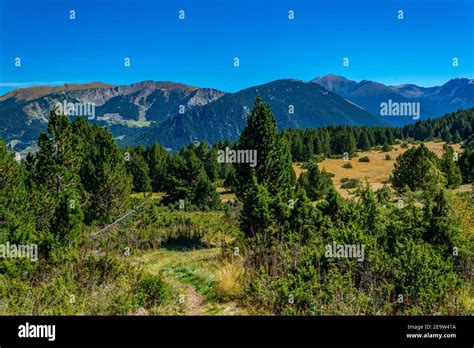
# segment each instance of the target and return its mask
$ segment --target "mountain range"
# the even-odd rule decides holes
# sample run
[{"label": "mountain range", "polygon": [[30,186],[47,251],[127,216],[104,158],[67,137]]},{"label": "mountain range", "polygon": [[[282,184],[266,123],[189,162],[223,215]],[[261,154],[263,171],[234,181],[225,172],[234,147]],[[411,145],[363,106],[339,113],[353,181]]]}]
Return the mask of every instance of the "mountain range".
[{"label": "mountain range", "polygon": [[85,84],[69,84],[51,87],[45,86],[15,89],[0,97],[0,138],[8,142],[10,147],[20,151],[34,145],[39,133],[46,130],[49,114],[56,103],[93,103],[95,107],[95,118],[89,121],[109,128],[122,145],[150,144],[156,141],[171,149],[177,149],[195,140],[205,140],[211,143],[224,139],[236,139],[245,126],[246,118],[254,103],[257,95],[270,104],[279,128],[313,128],[331,125],[371,125],[376,126],[399,125],[414,122],[411,117],[380,117],[380,103],[390,100],[398,102],[419,102],[421,106],[421,118],[438,117],[448,112],[474,106],[474,80],[464,79],[454,79],[441,86],[427,88],[409,84],[397,86],[387,86],[377,82],[365,80],[358,82],[334,75],[327,75],[308,82],[290,79],[277,80],[262,85],[250,87],[234,93],[227,93],[213,88],[200,88],[179,83],[146,81],[128,85],[114,85],[97,82]]},{"label": "mountain range", "polygon": [[[451,80],[441,86],[430,87],[426,88],[417,86],[413,84],[406,84],[395,86],[388,86],[377,82],[365,80],[358,82],[334,75],[328,75],[316,78],[311,81],[316,83],[340,95],[365,109],[374,115],[380,115],[380,104],[391,100],[400,103],[419,103],[421,111],[421,119],[434,118],[439,117],[447,113],[462,109],[468,108],[474,106],[474,80],[465,78],[459,78]],[[409,117],[399,116],[391,116],[387,121],[392,125],[397,126],[401,126],[413,122]]]}]

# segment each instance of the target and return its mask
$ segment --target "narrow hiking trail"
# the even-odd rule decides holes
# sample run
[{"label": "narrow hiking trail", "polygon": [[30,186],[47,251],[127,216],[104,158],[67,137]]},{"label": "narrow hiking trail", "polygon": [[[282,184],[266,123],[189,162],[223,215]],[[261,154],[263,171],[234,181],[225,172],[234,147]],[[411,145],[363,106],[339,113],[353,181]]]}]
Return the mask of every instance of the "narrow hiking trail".
[{"label": "narrow hiking trail", "polygon": [[173,294],[178,304],[179,311],[175,314],[190,315],[242,315],[247,314],[245,310],[238,307],[234,301],[223,301],[216,296],[213,286],[215,282],[217,273],[222,266],[218,259],[220,248],[210,248],[208,249],[186,250],[177,250],[161,249],[147,253],[139,257],[137,261],[141,263],[145,271],[155,274],[162,272],[166,282],[170,284],[173,290]]}]

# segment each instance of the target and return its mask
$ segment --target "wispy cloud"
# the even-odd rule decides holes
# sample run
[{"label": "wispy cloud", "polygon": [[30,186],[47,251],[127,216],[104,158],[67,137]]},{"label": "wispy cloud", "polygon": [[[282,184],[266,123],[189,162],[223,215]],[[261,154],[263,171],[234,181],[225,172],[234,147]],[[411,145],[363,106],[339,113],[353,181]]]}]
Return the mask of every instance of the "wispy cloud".
[{"label": "wispy cloud", "polygon": [[76,83],[80,83],[84,82],[80,80],[78,81],[59,81],[39,82],[0,82],[0,87],[21,88],[25,87],[44,86],[51,86],[67,84]]}]

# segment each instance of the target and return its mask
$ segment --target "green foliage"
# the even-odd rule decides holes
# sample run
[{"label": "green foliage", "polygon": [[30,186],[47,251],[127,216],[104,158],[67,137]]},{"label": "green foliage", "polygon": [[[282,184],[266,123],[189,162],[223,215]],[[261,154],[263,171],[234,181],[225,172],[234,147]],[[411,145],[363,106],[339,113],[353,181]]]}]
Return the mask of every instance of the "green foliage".
[{"label": "green foliage", "polygon": [[359,162],[370,162],[370,160],[368,156],[364,156],[364,157],[359,158]]},{"label": "green foliage", "polygon": [[464,145],[464,150],[463,154],[459,157],[459,166],[461,170],[463,179],[465,183],[474,183],[474,135],[471,135],[466,141]]},{"label": "green foliage", "polygon": [[384,185],[383,187],[375,192],[377,199],[378,202],[382,204],[386,204],[391,199],[392,195],[392,193],[387,185]]},{"label": "green foliage", "polygon": [[362,182],[358,179],[354,178],[350,178],[344,177],[345,178],[341,178],[341,188],[346,189],[351,189],[360,187],[361,183]]},{"label": "green foliage", "polygon": [[283,130],[282,135],[287,140],[290,145],[291,153],[293,161],[307,161],[314,157],[320,158],[341,155],[346,152],[352,157],[356,148],[363,151],[367,151],[374,146],[381,146],[386,143],[389,145],[395,143],[395,139],[402,136],[401,132],[395,128],[368,127],[348,126],[330,126],[322,128],[301,130],[299,129]]},{"label": "green foliage", "polygon": [[168,153],[164,147],[159,144],[155,143],[150,147],[145,150],[145,158],[147,162],[149,169],[149,176],[151,180],[152,188],[154,192],[159,192],[164,190],[166,172],[167,168]]},{"label": "green foliage", "polygon": [[332,151],[339,154],[347,152],[351,156],[355,152],[356,148],[356,144],[354,136],[350,129],[341,129],[333,134],[331,140],[331,147]]},{"label": "green foliage", "polygon": [[219,176],[219,166],[217,152],[217,148],[213,147],[210,149],[205,141],[201,141],[199,145],[196,149],[196,154],[199,158],[203,164],[207,175],[210,181],[213,182],[217,180]]},{"label": "green foliage", "polygon": [[331,176],[326,173],[325,169],[321,172],[316,164],[310,164],[308,171],[301,174],[298,182],[304,189],[308,198],[313,201],[325,197],[328,191],[332,184]]},{"label": "green foliage", "polygon": [[[460,261],[452,253],[454,245],[461,249],[465,247],[461,237],[463,230],[451,207],[452,200],[442,187],[436,192],[427,192],[422,198],[422,209],[407,198],[407,203],[402,209],[388,203],[388,188],[374,195],[367,185],[359,193],[359,201],[344,202],[332,188],[325,201],[318,206],[324,217],[318,224],[322,232],[322,240],[316,235],[299,247],[289,243],[281,244],[266,257],[280,263],[280,271],[277,276],[264,268],[254,270],[252,281],[248,288],[248,300],[259,307],[276,314],[291,315],[343,315],[446,314],[465,313],[466,309],[457,299],[455,303],[452,298],[462,296],[468,278],[456,266]],[[324,247],[333,243],[364,246],[364,259],[327,257]],[[292,258],[286,258],[288,252],[292,254]]]},{"label": "green foliage", "polygon": [[405,138],[410,137],[419,140],[427,140],[430,136],[443,139],[444,141],[457,143],[473,134],[474,126],[474,109],[472,109],[462,110],[448,114],[444,117],[419,121],[414,124],[410,124],[403,127],[401,131]]},{"label": "green foliage", "polygon": [[144,150],[142,147],[138,147],[133,150],[129,149],[128,148],[127,153],[129,158],[126,158],[126,167],[127,171],[132,178],[134,192],[148,192],[152,191],[152,187],[151,182],[149,175],[150,170],[147,162],[144,157]]},{"label": "green foliage", "polygon": [[184,148],[179,155],[175,154],[168,159],[167,172],[165,180],[165,191],[167,195],[164,200],[165,203],[176,203],[183,199],[186,205],[194,205],[200,208],[217,208],[219,205],[219,200],[215,185],[209,179],[204,168],[203,164],[197,156],[195,152],[194,148]]},{"label": "green foliage", "polygon": [[96,125],[90,126],[84,118],[76,118],[72,124],[73,134],[77,134],[82,145],[82,164],[79,171],[80,179],[83,189],[87,192],[89,199],[83,206],[86,222],[109,223],[122,214],[129,208],[129,197],[132,186],[132,180],[126,170],[124,153],[119,149],[109,131]]},{"label": "green foliage", "polygon": [[371,145],[371,144],[368,137],[366,132],[361,132],[359,137],[358,139],[357,148],[363,151],[367,151],[370,149]]},{"label": "green foliage", "polygon": [[353,167],[351,163],[352,162],[347,162],[343,164],[342,167],[348,169],[354,168]]},{"label": "green foliage", "polygon": [[260,98],[257,98],[254,108],[248,116],[247,120],[247,124],[235,146],[235,150],[241,150],[256,151],[257,157],[257,164],[253,169],[249,163],[245,163],[235,164],[236,175],[235,177],[238,183],[235,193],[240,199],[244,196],[249,186],[252,182],[252,177],[255,177],[257,183],[265,186],[270,194],[276,194],[283,190],[288,195],[291,187],[295,182],[295,175],[292,168],[290,155],[288,147],[285,141],[278,132],[275,120],[270,108],[269,104],[262,103]]},{"label": "green foliage", "polygon": [[446,178],[446,186],[449,188],[458,188],[462,182],[462,176],[460,168],[456,164],[454,160],[454,151],[452,147],[447,145],[443,145],[444,152],[442,158],[440,162],[440,167]]},{"label": "green foliage", "polygon": [[0,244],[8,241],[15,243],[24,243],[34,239],[35,231],[35,216],[33,213],[31,196],[27,183],[27,173],[21,165],[15,161],[13,153],[8,152],[5,144],[0,140]]},{"label": "green foliage", "polygon": [[[223,250],[238,250],[244,261],[247,290],[241,301],[253,303],[264,313],[291,315],[434,315],[471,314],[463,298],[469,285],[472,229],[469,223],[472,206],[444,187],[458,187],[460,179],[452,148],[446,145],[441,161],[423,145],[411,148],[398,158],[392,180],[394,188],[403,195],[404,205],[392,204],[392,194],[387,186],[375,192],[355,179],[342,178],[343,185],[358,187],[356,200],[344,200],[333,187],[330,174],[310,162],[296,185],[289,155],[309,158],[341,155],[347,148],[391,144],[402,134],[396,130],[366,127],[329,127],[324,129],[286,131],[279,135],[270,108],[257,100],[243,135],[234,149],[258,149],[258,167],[217,165],[217,149],[233,145],[225,142],[210,148],[202,141],[197,148],[192,144],[177,154],[169,155],[159,144],[147,149],[139,147],[132,150],[128,171],[124,155],[109,132],[80,118],[71,123],[66,116],[52,115],[47,134],[42,134],[38,142],[39,152],[18,163],[0,140],[0,243],[38,243],[41,254],[37,262],[29,259],[0,259],[0,314],[61,315],[105,314],[128,315],[143,311],[152,313],[167,302],[172,290],[162,274],[145,274],[122,250],[130,247],[133,254],[163,246],[177,250],[223,244]],[[466,139],[459,164],[465,182],[472,182],[474,137],[467,135],[472,120],[462,112],[449,117],[452,128],[445,121],[429,120],[403,129],[433,136],[439,131],[455,140],[459,137]],[[167,195],[162,202],[140,198],[132,203],[143,205],[130,220],[94,240],[89,237],[96,227],[114,220],[129,209],[132,180],[136,191],[165,190]],[[243,206],[214,211],[190,211],[189,207],[205,210],[220,206],[215,183],[224,179],[229,187],[235,187]],[[181,279],[193,285],[211,298],[213,283],[189,271],[188,266],[174,269]],[[364,246],[363,258],[329,257],[324,250],[334,244]],[[180,199],[185,200],[185,210],[173,209]]]},{"label": "green foliage", "polygon": [[429,150],[422,144],[419,146],[410,148],[396,159],[395,167],[393,171],[393,175],[391,179],[393,187],[400,192],[404,192],[408,188],[413,191],[427,189],[445,181],[444,176],[439,167],[439,161],[435,154]]},{"label": "green foliage", "polygon": [[385,142],[382,147],[382,151],[384,152],[388,152],[392,150],[392,148],[389,144]]},{"label": "green foliage", "polygon": [[140,305],[146,308],[150,308],[158,305],[162,303],[164,298],[168,297],[169,287],[165,281],[162,274],[157,275],[153,275],[148,273],[142,273],[137,282],[135,292],[139,300]]},{"label": "green foliage", "polygon": [[54,231],[58,241],[67,241],[69,244],[77,242],[81,235],[82,227],[84,216],[80,203],[80,195],[78,191],[69,190],[62,193],[59,197],[58,209],[56,210],[54,218],[51,224],[51,230]]},{"label": "green foliage", "polygon": [[245,194],[243,201],[243,208],[241,214],[241,221],[240,226],[242,230],[248,238],[252,238],[258,235],[263,235],[274,223],[274,216],[271,210],[272,199],[266,187],[258,183],[255,177],[252,177],[251,184]]}]

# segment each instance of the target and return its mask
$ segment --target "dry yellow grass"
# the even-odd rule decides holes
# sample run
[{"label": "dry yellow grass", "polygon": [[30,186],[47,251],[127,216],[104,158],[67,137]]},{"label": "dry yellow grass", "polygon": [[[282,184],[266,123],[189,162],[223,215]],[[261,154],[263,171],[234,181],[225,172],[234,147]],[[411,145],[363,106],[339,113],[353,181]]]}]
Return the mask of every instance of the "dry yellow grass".
[{"label": "dry yellow grass", "polygon": [[[350,190],[340,188],[341,184],[341,179],[345,177],[360,179],[363,183],[368,182],[371,187],[375,190],[382,188],[385,182],[388,182],[391,173],[394,167],[395,159],[407,150],[402,148],[396,144],[390,152],[374,151],[365,151],[359,153],[359,157],[354,157],[349,161],[353,167],[349,169],[341,167],[346,161],[342,159],[326,159],[317,164],[321,170],[324,168],[328,172],[335,174],[332,179],[336,189],[345,198],[350,197]],[[426,142],[425,145],[439,157],[442,155],[444,142]],[[298,178],[304,169],[294,163],[293,167]],[[359,162],[360,157],[368,156],[371,162]],[[453,144],[454,151],[460,152],[460,144]],[[384,159],[388,153],[393,158],[390,160]],[[410,147],[417,145],[408,145]]]},{"label": "dry yellow grass", "polygon": [[233,299],[238,297],[241,291],[242,287],[241,281],[243,276],[244,270],[243,264],[239,261],[234,261],[224,265],[218,272],[216,276],[216,280],[214,289],[217,295],[221,297],[229,299]]}]

